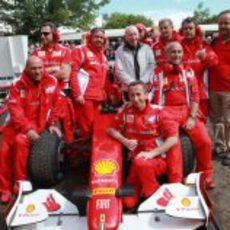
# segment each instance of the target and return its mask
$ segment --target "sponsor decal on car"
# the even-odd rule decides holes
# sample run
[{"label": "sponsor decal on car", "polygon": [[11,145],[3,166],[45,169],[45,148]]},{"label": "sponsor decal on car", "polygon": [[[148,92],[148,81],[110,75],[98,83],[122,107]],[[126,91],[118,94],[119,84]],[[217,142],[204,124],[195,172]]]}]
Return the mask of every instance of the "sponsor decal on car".
[{"label": "sponsor decal on car", "polygon": [[117,163],[116,162],[112,160],[104,159],[105,160],[100,160],[95,163],[94,166],[94,171],[95,171],[97,175],[113,175],[118,169]]},{"label": "sponsor decal on car", "polygon": [[181,200],[181,204],[185,207],[189,207],[191,204],[191,202],[189,198],[184,198]]},{"label": "sponsor decal on car", "polygon": [[110,208],[110,204],[111,200],[109,199],[97,199],[96,202],[96,209],[98,210],[105,209],[109,209]]},{"label": "sponsor decal on car", "polygon": [[170,191],[166,188],[163,192],[161,197],[158,198],[157,203],[159,205],[163,207],[166,207],[171,199],[174,198],[174,197]]},{"label": "sponsor decal on car", "polygon": [[50,193],[46,199],[47,200],[43,203],[49,213],[55,212],[59,210],[61,207],[61,206],[55,199],[51,193]]},{"label": "sponsor decal on car", "polygon": [[30,214],[34,212],[36,208],[37,207],[33,204],[29,204],[26,208],[26,212]]},{"label": "sponsor decal on car", "polygon": [[113,187],[99,187],[101,188],[97,188],[93,189],[93,190],[92,194],[95,195],[115,195],[115,188]]}]

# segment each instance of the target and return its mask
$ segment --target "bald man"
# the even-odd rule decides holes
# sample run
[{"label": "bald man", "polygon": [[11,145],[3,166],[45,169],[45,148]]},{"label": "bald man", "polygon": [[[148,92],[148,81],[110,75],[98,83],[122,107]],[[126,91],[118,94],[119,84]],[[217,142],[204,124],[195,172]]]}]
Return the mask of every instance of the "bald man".
[{"label": "bald man", "polygon": [[10,119],[4,130],[0,146],[0,202],[7,203],[10,201],[13,192],[17,192],[17,181],[26,179],[26,169],[29,150],[31,142],[39,140],[41,132],[48,126],[51,133],[55,133],[59,136],[61,135],[60,131],[55,124],[56,124],[57,120],[55,112],[56,111],[55,104],[59,93],[56,79],[45,72],[44,71],[43,63],[41,59],[32,55],[27,61],[25,69],[21,76],[10,89],[8,104]]},{"label": "bald man", "polygon": [[115,73],[118,80],[121,84],[124,91],[127,92],[128,86],[130,83],[139,80],[143,81],[147,85],[150,81],[152,75],[153,75],[155,64],[153,53],[151,49],[148,45],[140,43],[139,38],[139,33],[137,27],[132,24],[125,29],[124,39],[124,43],[117,49],[115,59],[116,57],[115,64]]},{"label": "bald man", "polygon": [[212,180],[212,172],[213,170],[211,154],[211,141],[206,127],[203,122],[201,122],[198,116],[199,94],[198,86],[196,77],[192,69],[187,67],[183,66],[182,62],[183,58],[183,50],[182,45],[178,42],[171,42],[166,45],[166,58],[167,62],[156,70],[154,78],[154,103],[164,107],[166,112],[174,120],[174,124],[178,131],[181,129],[189,136],[192,141],[197,161],[197,171],[203,173],[207,183],[207,188],[214,188],[214,184]]}]

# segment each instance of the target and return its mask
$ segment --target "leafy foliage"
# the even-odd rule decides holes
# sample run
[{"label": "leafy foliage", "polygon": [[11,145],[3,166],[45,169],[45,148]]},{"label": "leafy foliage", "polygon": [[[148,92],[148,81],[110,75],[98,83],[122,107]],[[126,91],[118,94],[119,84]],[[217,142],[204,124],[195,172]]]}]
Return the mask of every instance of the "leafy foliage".
[{"label": "leafy foliage", "polygon": [[110,0],[45,0],[0,0],[0,21],[12,26],[13,33],[20,34],[27,34],[31,36],[29,37],[36,38],[37,36],[37,31],[42,23],[42,22],[47,21],[51,21],[57,25],[76,26],[84,29],[88,29],[94,20],[97,15],[99,8],[110,2]]},{"label": "leafy foliage", "polygon": [[152,20],[145,17],[146,16],[141,15],[125,14],[118,13],[114,13],[109,16],[106,15],[107,21],[105,25],[105,28],[115,29],[118,28],[124,28],[132,24],[141,23],[142,23],[148,27],[148,26],[152,26],[153,24]]},{"label": "leafy foliage", "polygon": [[203,3],[199,3],[196,10],[195,10],[193,14],[196,19],[199,25],[200,24],[205,24],[216,23],[217,21],[217,15],[210,15],[210,9],[208,8],[204,8],[204,7]]}]

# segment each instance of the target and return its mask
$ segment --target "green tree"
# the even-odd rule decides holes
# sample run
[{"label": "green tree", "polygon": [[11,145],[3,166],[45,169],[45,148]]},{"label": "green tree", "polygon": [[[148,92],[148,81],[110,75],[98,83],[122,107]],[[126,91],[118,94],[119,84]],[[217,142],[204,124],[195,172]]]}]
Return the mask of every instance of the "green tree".
[{"label": "green tree", "polygon": [[84,29],[88,29],[94,20],[98,13],[99,8],[110,2],[110,0],[44,0],[0,0],[0,21],[12,26],[13,32],[17,34],[28,34],[33,38],[37,38],[37,32],[42,22],[47,21],[51,21],[57,25],[75,26]]},{"label": "green tree", "polygon": [[148,27],[153,25],[153,24],[152,20],[142,15],[125,14],[117,13],[113,13],[107,18],[107,22],[105,24],[105,28],[111,29],[120,28],[124,28],[132,24],[141,23]]},{"label": "green tree", "polygon": [[212,15],[210,14],[210,10],[209,8],[205,8],[203,4],[204,3],[199,3],[196,9],[194,10],[193,15],[196,19],[199,25],[200,24],[205,24],[216,23],[217,21],[217,15]]}]

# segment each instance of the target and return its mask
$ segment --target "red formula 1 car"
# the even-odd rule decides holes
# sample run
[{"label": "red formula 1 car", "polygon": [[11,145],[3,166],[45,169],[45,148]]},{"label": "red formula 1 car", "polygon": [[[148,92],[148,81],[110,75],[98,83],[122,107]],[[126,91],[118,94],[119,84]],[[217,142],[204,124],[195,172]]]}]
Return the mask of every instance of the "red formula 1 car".
[{"label": "red formula 1 car", "polygon": [[[136,211],[131,213],[124,213],[122,205],[122,197],[127,196],[131,196],[133,191],[130,187],[123,185],[123,157],[121,145],[107,135],[106,130],[110,123],[113,115],[109,114],[99,114],[96,119],[92,141],[91,150],[91,160],[89,166],[89,175],[87,175],[87,168],[85,171],[87,176],[82,175],[78,175],[78,179],[87,187],[72,186],[71,193],[60,191],[57,185],[56,189],[46,189],[32,188],[32,183],[28,181],[20,182],[20,188],[18,196],[12,201],[10,206],[6,208],[4,213],[7,227],[10,229],[51,230],[58,230],[87,229],[91,230],[142,229],[148,230],[157,229],[196,229],[200,227],[207,229],[211,222],[215,223],[213,213],[213,208],[203,185],[202,174],[190,174],[187,178],[185,184],[163,184],[156,193],[139,205]],[[29,168],[30,180],[35,183],[35,187],[39,184],[55,183],[60,175],[58,159],[60,154],[69,146],[62,148],[59,139],[55,136],[50,135],[48,132],[44,132],[40,143],[34,144],[31,150],[29,162]],[[187,155],[185,161],[192,160],[188,157],[194,158],[188,150],[191,147],[186,140],[182,140]],[[86,201],[82,213],[82,201]],[[85,165],[81,164],[78,168],[85,169]],[[193,163],[190,162],[190,167],[193,168]],[[68,183],[66,180],[66,188]],[[77,180],[73,182],[77,184]]]}]

